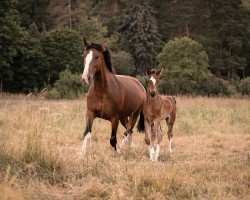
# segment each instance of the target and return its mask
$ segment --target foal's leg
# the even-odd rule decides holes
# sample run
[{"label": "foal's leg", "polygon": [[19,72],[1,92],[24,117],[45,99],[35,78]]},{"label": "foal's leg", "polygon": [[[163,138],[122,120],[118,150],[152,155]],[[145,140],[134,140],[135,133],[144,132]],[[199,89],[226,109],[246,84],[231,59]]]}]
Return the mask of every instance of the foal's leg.
[{"label": "foal's leg", "polygon": [[91,138],[92,126],[94,118],[95,118],[93,113],[87,111],[86,120],[86,125],[85,130],[83,136],[83,141],[82,152],[82,156],[85,156],[86,154],[87,144],[89,139]]},{"label": "foal's leg", "polygon": [[119,123],[119,117],[116,116],[114,117],[110,120],[112,125],[112,129],[110,141],[111,146],[116,150],[117,150],[116,146],[117,142],[117,130]]},{"label": "foal's leg", "polygon": [[167,133],[169,141],[169,152],[172,153],[172,145],[173,131],[173,126],[174,122],[170,119],[172,118],[167,118],[166,120],[168,127],[168,132]]}]

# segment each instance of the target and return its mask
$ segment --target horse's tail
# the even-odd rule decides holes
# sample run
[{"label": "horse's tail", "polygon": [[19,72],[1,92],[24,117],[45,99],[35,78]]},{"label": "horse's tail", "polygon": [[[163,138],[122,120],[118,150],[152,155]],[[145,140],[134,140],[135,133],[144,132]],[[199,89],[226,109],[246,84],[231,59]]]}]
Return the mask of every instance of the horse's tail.
[{"label": "horse's tail", "polygon": [[142,112],[140,114],[140,118],[138,124],[137,123],[137,128],[138,132],[144,132],[145,131],[144,122],[144,116]]}]

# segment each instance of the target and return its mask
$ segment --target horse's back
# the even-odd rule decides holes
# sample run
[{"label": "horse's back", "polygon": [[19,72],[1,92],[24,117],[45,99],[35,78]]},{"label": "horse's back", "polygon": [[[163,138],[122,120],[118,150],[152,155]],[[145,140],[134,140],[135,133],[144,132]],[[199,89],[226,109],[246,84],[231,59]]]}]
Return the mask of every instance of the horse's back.
[{"label": "horse's back", "polygon": [[144,86],[136,79],[134,77],[121,75],[116,75],[116,76],[120,83],[124,88],[127,93],[130,93],[135,95],[138,96],[142,97],[144,100],[146,97],[146,92]]},{"label": "horse's back", "polygon": [[118,80],[121,86],[124,91],[124,103],[125,101],[124,109],[129,110],[133,110],[133,113],[135,110],[133,109],[137,109],[142,106],[146,98],[146,93],[145,89],[141,83],[136,79],[130,76],[116,75],[116,77]]}]

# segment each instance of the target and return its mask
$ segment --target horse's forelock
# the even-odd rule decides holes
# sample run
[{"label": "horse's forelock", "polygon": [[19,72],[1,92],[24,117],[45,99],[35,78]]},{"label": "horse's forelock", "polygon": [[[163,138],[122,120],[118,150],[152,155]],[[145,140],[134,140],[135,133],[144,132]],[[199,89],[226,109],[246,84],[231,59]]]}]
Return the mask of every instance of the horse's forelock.
[{"label": "horse's forelock", "polygon": [[106,48],[103,52],[103,48],[100,44],[92,43],[86,48],[86,50],[93,49],[98,50],[96,51],[102,52],[104,57],[105,63],[107,67],[110,72],[115,73],[115,71],[112,65],[110,51],[107,49]]}]

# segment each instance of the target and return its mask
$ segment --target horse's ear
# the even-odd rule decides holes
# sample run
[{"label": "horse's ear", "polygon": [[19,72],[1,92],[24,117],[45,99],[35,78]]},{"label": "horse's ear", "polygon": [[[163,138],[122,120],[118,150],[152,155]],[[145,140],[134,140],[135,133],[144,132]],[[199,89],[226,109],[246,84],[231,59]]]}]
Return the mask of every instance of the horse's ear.
[{"label": "horse's ear", "polygon": [[162,73],[163,71],[163,68],[162,68],[158,70],[157,69],[156,73],[159,77]]},{"label": "horse's ear", "polygon": [[146,70],[146,74],[147,76],[151,74],[151,71],[148,67]]},{"label": "horse's ear", "polygon": [[89,44],[84,36],[84,44],[86,49],[89,45]]},{"label": "horse's ear", "polygon": [[101,46],[103,51],[106,51],[107,50],[107,46],[104,40],[101,40],[100,43]]}]

